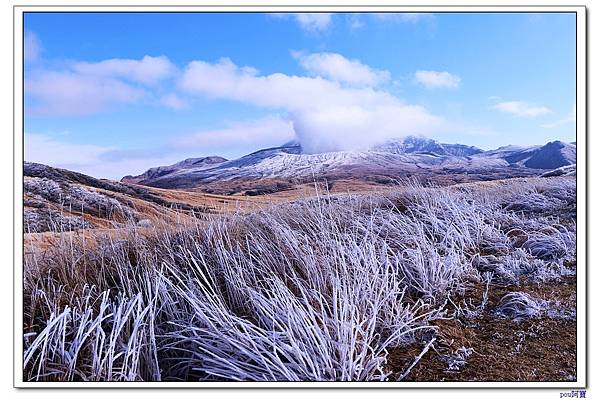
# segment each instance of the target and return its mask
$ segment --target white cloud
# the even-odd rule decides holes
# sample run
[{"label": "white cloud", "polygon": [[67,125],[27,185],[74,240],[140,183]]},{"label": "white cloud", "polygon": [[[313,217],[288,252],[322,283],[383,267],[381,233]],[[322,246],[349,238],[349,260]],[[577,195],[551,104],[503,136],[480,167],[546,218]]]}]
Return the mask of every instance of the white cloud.
[{"label": "white cloud", "polygon": [[301,66],[310,72],[315,74],[335,81],[347,83],[352,85],[367,86],[374,86],[390,79],[390,73],[387,71],[374,69],[354,59],[348,59],[341,55],[336,53],[322,53],[304,54],[296,52],[292,54],[299,60]]},{"label": "white cloud", "polygon": [[141,60],[127,59],[110,59],[95,63],[83,62],[78,62],[73,65],[73,70],[84,75],[119,78],[148,85],[155,84],[171,75],[176,69],[166,56],[161,56],[157,57],[145,56]]},{"label": "white cloud", "polygon": [[430,135],[443,130],[446,124],[442,119],[429,113],[424,107],[414,105],[382,104],[373,107],[353,106],[340,107],[332,106],[328,108],[292,113],[292,119],[294,123],[294,129],[305,151],[311,153],[327,151],[365,149],[375,144],[381,143],[388,139],[401,137],[414,134]]},{"label": "white cloud", "polygon": [[461,82],[461,78],[448,72],[444,72],[425,70],[419,70],[415,72],[415,81],[423,85],[428,88],[457,88]]},{"label": "white cloud", "polygon": [[134,103],[145,97],[146,93],[143,89],[137,88],[115,79],[109,78],[95,78],[71,72],[42,71],[29,75],[25,82],[25,90],[27,94],[33,97],[34,103],[27,106],[27,112],[32,114],[61,116],[70,115],[83,115],[105,111],[117,104],[129,104]]},{"label": "white cloud", "polygon": [[167,107],[175,110],[179,110],[187,108],[189,106],[187,102],[175,93],[171,93],[166,95],[165,95],[160,98],[160,103]]},{"label": "white cloud", "polygon": [[523,101],[507,101],[498,103],[491,108],[521,117],[535,117],[551,113],[551,110],[546,107]]},{"label": "white cloud", "polygon": [[329,29],[332,24],[332,13],[272,13],[271,16],[280,19],[293,18],[304,31],[312,34],[321,33]]},{"label": "white cloud", "polygon": [[176,138],[173,143],[176,147],[187,148],[196,148],[211,152],[222,150],[229,150],[240,147],[245,148],[249,147],[260,148],[279,146],[295,138],[292,122],[278,117],[269,117],[255,121],[230,123],[228,127],[223,129],[209,130],[202,131]]},{"label": "white cloud", "polygon": [[540,125],[544,128],[553,129],[570,123],[574,123],[575,121],[575,105],[574,103],[572,109],[567,115],[567,116],[561,119],[554,121],[550,123]]},{"label": "white cloud", "polygon": [[203,61],[194,61],[189,63],[180,82],[180,87],[190,93],[195,93],[215,98],[234,100],[265,107],[282,108],[289,110],[313,108],[326,108],[331,106],[370,105],[399,103],[399,99],[386,92],[367,88],[346,87],[339,83],[319,77],[312,77],[289,75],[278,73],[267,75],[257,75],[254,70],[236,65],[228,59],[222,59],[215,63],[210,63]]},{"label": "white cloud", "polygon": [[42,50],[42,46],[40,41],[36,34],[30,31],[26,31],[24,38],[24,59],[25,63],[30,63],[38,60],[40,56]]},{"label": "white cloud", "polygon": [[[73,115],[83,115],[106,111],[116,106],[136,103],[148,97],[152,86],[173,75],[176,71],[174,65],[164,56],[156,57],[146,56],[139,60],[125,59],[110,59],[95,63],[83,62],[75,62],[68,64],[64,70],[59,71],[40,69],[28,72],[25,81],[25,90],[30,100],[27,105],[27,112],[31,114],[60,116]],[[160,103],[168,107],[175,108],[184,106],[183,101],[175,97],[168,95],[160,99]]]},{"label": "white cloud", "polygon": [[180,84],[181,88],[190,93],[215,98],[232,100],[269,108],[282,109],[288,111],[293,122],[295,131],[305,150],[309,152],[337,150],[365,147],[391,137],[398,137],[409,134],[430,134],[442,128],[445,123],[442,119],[430,114],[424,107],[409,105],[387,92],[367,87],[360,88],[344,86],[340,83],[319,77],[308,77],[292,76],[279,73],[268,75],[258,75],[254,71],[238,67],[227,58],[213,64],[202,61],[191,62],[186,69]]}]

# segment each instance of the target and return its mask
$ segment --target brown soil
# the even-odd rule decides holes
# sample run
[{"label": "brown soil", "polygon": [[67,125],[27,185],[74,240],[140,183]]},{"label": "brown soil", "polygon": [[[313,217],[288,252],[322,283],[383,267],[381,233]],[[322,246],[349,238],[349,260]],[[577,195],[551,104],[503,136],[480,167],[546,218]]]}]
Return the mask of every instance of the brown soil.
[{"label": "brown soil", "polygon": [[[436,339],[433,345],[404,380],[425,382],[438,381],[542,381],[547,382],[576,380],[576,321],[545,318],[528,319],[519,321],[499,317],[492,314],[501,298],[510,291],[521,291],[546,300],[558,300],[564,305],[575,306],[576,278],[570,277],[560,281],[517,286],[490,286],[489,303],[480,318],[470,320],[464,317],[450,320],[438,320],[433,322],[437,326]],[[390,353],[388,366],[392,371],[392,377],[398,379],[421,352],[428,339],[424,343],[393,349]],[[473,352],[466,360],[466,365],[462,368],[454,371],[448,370],[447,357],[456,352],[461,347],[472,348]]]}]

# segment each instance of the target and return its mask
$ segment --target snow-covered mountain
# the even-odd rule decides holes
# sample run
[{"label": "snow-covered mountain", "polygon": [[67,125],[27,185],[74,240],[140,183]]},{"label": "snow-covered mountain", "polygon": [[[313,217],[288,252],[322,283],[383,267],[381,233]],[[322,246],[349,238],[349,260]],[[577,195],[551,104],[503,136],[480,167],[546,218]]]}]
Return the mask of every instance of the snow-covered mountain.
[{"label": "snow-covered mountain", "polygon": [[524,166],[531,168],[546,169],[553,169],[576,163],[576,146],[572,144],[559,141],[554,141],[548,143],[535,151],[528,159],[524,161]]},{"label": "snow-covered mountain", "polygon": [[329,177],[359,178],[377,175],[391,178],[418,175],[453,174],[482,174],[482,179],[492,179],[499,176],[522,176],[540,174],[539,170],[552,169],[575,163],[575,145],[563,142],[551,142],[543,146],[520,147],[516,146],[507,146],[491,151],[484,151],[475,147],[458,144],[446,144],[422,137],[409,137],[402,139],[389,141],[369,149],[358,151],[341,151],[312,154],[304,154],[299,144],[292,142],[279,147],[260,150],[237,159],[228,161],[219,157],[186,160],[170,166],[153,168],[138,176],[122,178],[127,182],[166,188],[198,187],[207,184],[243,179],[273,179],[296,180]]},{"label": "snow-covered mountain", "polygon": [[374,147],[373,150],[397,154],[420,153],[428,153],[436,155],[456,156],[463,157],[469,156],[483,152],[484,151],[476,147],[459,144],[450,144],[440,143],[432,139],[421,137],[410,136],[402,140],[390,140],[380,145]]},{"label": "snow-covered mountain", "polygon": [[501,159],[510,165],[536,169],[553,169],[576,163],[576,146],[575,144],[558,141],[554,141],[541,146],[531,146],[527,147],[511,146],[506,146],[493,150],[478,154],[476,157]]},{"label": "snow-covered mountain", "polygon": [[160,166],[151,168],[142,174],[137,176],[131,176],[129,175],[122,178],[122,182],[133,183],[140,183],[140,182],[153,180],[177,171],[194,168],[197,169],[208,168],[227,161],[225,158],[218,156],[208,156],[210,157],[193,158],[189,158],[174,164],[167,166]]}]

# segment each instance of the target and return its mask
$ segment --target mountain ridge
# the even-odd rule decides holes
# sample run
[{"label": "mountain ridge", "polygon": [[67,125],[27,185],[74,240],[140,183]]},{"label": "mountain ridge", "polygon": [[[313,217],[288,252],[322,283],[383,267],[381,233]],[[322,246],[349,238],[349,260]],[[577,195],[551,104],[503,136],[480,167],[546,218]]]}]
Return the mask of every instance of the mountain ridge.
[{"label": "mountain ridge", "polygon": [[390,140],[365,150],[341,151],[305,154],[300,144],[292,141],[282,146],[262,149],[233,160],[227,160],[217,156],[212,156],[211,162],[180,162],[169,166],[152,168],[138,176],[126,176],[121,181],[163,188],[191,188],[231,181],[268,179],[305,180],[316,177],[337,178],[341,176],[352,178],[368,178],[376,175],[391,179],[421,175],[431,175],[447,173],[462,174],[481,174],[483,179],[494,179],[498,176],[515,176],[538,175],[544,170],[550,170],[575,163],[576,148],[573,144],[557,141],[550,142],[542,146],[504,146],[494,150],[485,151],[476,147],[462,144],[448,144],[422,137],[409,136],[403,139]]}]

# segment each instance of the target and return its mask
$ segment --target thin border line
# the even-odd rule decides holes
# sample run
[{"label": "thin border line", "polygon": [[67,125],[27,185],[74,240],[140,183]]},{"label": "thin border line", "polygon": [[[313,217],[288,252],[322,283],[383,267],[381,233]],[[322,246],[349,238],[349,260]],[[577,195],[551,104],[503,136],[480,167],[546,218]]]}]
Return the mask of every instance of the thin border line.
[{"label": "thin border line", "polygon": [[[13,8],[62,8],[75,7],[79,8],[83,7],[94,8],[190,8],[270,8],[274,9],[279,8],[391,8],[397,8],[399,11],[387,11],[389,12],[402,13],[401,8],[501,8],[566,8],[583,7],[587,9],[586,5],[492,5],[483,5],[479,6],[473,5],[424,5],[410,4],[394,5],[390,4],[372,5],[325,5],[321,4],[309,5],[250,5],[246,4],[230,5],[194,5],[190,4],[168,5],[151,5],[147,6],[141,5],[76,5],[38,5],[28,4],[26,5],[13,5]],[[479,11],[455,11],[458,13],[476,13]],[[424,13],[420,11],[403,11],[414,13]],[[78,11],[65,11],[65,13],[75,13]],[[514,11],[518,13],[525,13],[525,11]],[[228,11],[232,13],[241,11]]]}]

